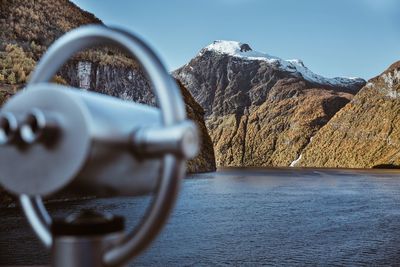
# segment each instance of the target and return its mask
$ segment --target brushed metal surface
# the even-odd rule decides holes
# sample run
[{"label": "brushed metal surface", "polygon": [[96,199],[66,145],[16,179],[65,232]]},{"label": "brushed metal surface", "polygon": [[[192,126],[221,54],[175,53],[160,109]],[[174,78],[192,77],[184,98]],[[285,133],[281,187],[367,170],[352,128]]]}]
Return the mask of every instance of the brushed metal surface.
[{"label": "brushed metal surface", "polygon": [[[77,191],[107,197],[117,195],[133,196],[150,193],[154,191],[160,172],[160,158],[148,158],[138,157],[131,146],[131,136],[133,132],[144,127],[161,126],[161,115],[158,109],[145,105],[121,100],[113,97],[53,84],[37,84],[18,94],[5,104],[2,110],[8,114],[16,114],[20,117],[31,116],[31,110],[35,110],[44,117],[48,114],[52,114],[57,121],[58,135],[50,135],[47,139],[18,144],[10,144],[0,148],[0,178],[4,187],[15,194],[37,195],[44,196],[50,195],[68,186]],[[14,162],[25,162],[19,168],[15,168]],[[21,129],[29,128],[22,123]]]}]

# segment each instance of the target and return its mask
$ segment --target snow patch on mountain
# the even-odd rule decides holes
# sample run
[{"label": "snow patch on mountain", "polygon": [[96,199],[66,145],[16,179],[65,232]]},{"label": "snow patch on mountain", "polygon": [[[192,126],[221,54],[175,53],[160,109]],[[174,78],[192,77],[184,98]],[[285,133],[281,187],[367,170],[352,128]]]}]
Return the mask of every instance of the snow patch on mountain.
[{"label": "snow patch on mountain", "polygon": [[392,73],[383,74],[382,77],[387,87],[382,89],[387,91],[386,96],[387,96],[394,99],[399,99],[400,97],[400,92],[397,91],[397,86],[400,82],[400,71],[396,70]]},{"label": "snow patch on mountain", "polygon": [[288,166],[292,167],[296,167],[297,163],[301,160],[302,156],[302,154],[300,154],[298,158],[296,160],[292,161],[290,165]]},{"label": "snow patch on mountain", "polygon": [[248,60],[262,60],[283,70],[294,74],[295,75],[301,75],[304,79],[317,84],[346,87],[366,82],[363,79],[355,77],[343,77],[327,78],[320,75],[316,74],[307,68],[302,61],[298,59],[284,60],[278,57],[270,55],[265,53],[252,50],[248,44],[233,41],[217,40],[201,50],[199,56],[203,55],[206,51],[210,51],[222,54],[226,54],[235,57],[242,58]]}]

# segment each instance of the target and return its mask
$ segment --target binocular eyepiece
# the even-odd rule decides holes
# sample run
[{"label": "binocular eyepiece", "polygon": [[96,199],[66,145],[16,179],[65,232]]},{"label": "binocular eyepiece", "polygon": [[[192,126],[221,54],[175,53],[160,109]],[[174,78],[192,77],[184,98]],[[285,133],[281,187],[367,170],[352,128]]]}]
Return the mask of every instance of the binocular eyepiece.
[{"label": "binocular eyepiece", "polygon": [[18,135],[18,131],[19,127],[17,118],[11,113],[7,113],[5,112],[1,114],[0,115],[0,145],[5,145],[11,143],[16,137]]},{"label": "binocular eyepiece", "polygon": [[37,108],[33,108],[32,110],[23,115],[9,112],[0,113],[0,146],[13,144],[22,146],[32,144],[40,140],[49,142],[50,141],[54,142],[58,131],[58,124],[57,120],[53,114],[49,114]]},{"label": "binocular eyepiece", "polygon": [[27,144],[32,144],[40,140],[45,141],[54,142],[57,136],[59,129],[59,123],[57,120],[56,115],[48,112],[47,113],[34,107],[31,111],[26,114],[22,122],[19,133],[22,141]]},{"label": "binocular eyepiece", "polygon": [[[187,121],[185,122],[165,129],[161,128],[157,128],[139,129],[132,133],[132,148],[137,155],[148,156],[156,156],[165,153],[172,153],[184,158],[189,159],[193,158],[198,152],[198,135],[196,127],[192,122]],[[9,145],[13,143],[23,146],[28,146],[40,141],[51,143],[56,142],[57,137],[60,133],[60,123],[61,117],[54,113],[46,112],[38,108],[34,108],[22,116],[17,116],[10,112],[0,113],[0,145]],[[16,117],[20,117],[20,122]]]}]

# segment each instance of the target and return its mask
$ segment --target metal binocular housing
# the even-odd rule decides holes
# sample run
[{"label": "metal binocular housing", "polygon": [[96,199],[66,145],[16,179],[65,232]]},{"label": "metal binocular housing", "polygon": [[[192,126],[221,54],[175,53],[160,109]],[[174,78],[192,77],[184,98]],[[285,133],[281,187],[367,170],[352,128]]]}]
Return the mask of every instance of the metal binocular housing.
[{"label": "metal binocular housing", "polygon": [[[81,261],[68,261],[78,250],[87,249],[94,258],[89,265],[98,266],[120,266],[144,249],[155,236],[168,217],[176,197],[180,181],[185,174],[185,160],[195,157],[199,149],[199,138],[197,129],[194,123],[186,119],[185,105],[177,85],[153,51],[136,36],[125,31],[99,26],[84,26],[68,33],[54,43],[40,61],[26,88],[11,98],[0,111],[0,183],[9,191],[18,196],[24,212],[34,231],[46,247],[55,249],[54,266],[85,266]],[[57,238],[51,228],[54,223],[44,207],[42,199],[67,187],[78,192],[85,192],[99,196],[136,196],[146,194],[153,194],[153,201],[139,226],[133,231],[121,234],[111,243],[106,242],[107,238],[79,237],[76,243]],[[67,60],[79,51],[100,45],[111,45],[131,56],[141,65],[153,88],[159,108],[131,102],[92,92],[50,83],[51,79]]]}]

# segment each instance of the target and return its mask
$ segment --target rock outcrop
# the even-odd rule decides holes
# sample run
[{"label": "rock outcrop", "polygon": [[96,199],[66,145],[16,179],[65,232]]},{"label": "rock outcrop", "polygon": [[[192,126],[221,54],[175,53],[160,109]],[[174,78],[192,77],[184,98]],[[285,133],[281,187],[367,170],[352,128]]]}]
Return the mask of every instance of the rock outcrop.
[{"label": "rock outcrop", "polygon": [[201,148],[198,156],[192,160],[188,161],[188,172],[207,172],[216,170],[216,160],[215,160],[213,144],[204,121],[204,109],[198,104],[190,93],[178,79],[177,82],[181,90],[185,103],[188,118],[194,121],[198,128],[200,134],[201,140]]},{"label": "rock outcrop", "polygon": [[310,144],[308,144],[302,153],[301,159],[297,162],[296,166],[361,168],[382,167],[390,167],[395,168],[400,166],[400,61],[392,65],[384,72],[380,75],[370,80],[349,103],[334,116],[315,136]]},{"label": "rock outcrop", "polygon": [[218,166],[288,166],[296,160],[318,130],[328,122],[332,116],[350,101],[355,93],[365,84],[364,80],[357,78],[326,78],[312,72],[299,60],[285,60],[252,50],[249,45],[231,41],[217,41],[200,51],[200,53],[187,64],[173,73],[189,90],[197,101],[204,109],[206,113],[206,124],[213,141]]},{"label": "rock outcrop", "polygon": [[63,78],[67,84],[79,88],[90,91],[93,91],[131,101],[147,104],[154,106],[156,105],[155,98],[151,90],[151,85],[140,67],[124,66],[116,66],[104,64],[97,62],[92,62],[84,60],[70,60],[62,69],[59,73],[59,76]]}]

